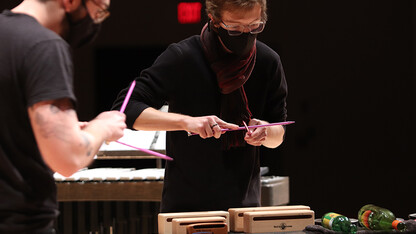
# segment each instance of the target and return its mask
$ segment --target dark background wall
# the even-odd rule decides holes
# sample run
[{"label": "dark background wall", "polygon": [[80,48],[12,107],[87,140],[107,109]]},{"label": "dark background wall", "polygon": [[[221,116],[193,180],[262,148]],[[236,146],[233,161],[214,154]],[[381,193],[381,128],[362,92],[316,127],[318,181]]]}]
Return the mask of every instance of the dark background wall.
[{"label": "dark background wall", "polygon": [[[291,204],[310,205],[318,217],[331,210],[355,218],[358,210],[364,204],[371,203],[390,209],[399,217],[407,218],[408,213],[416,213],[414,159],[416,155],[416,115],[415,50],[416,3],[410,0],[311,1],[303,0],[268,0],[269,20],[265,30],[258,38],[278,52],[282,59],[289,87],[288,106],[288,119],[297,122],[288,128],[285,144],[274,150],[264,149],[262,164],[269,167],[273,175],[290,176]],[[200,32],[203,23],[187,25],[179,25],[176,16],[177,1],[154,0],[149,1],[112,1],[111,16],[104,24],[100,36],[93,45],[75,52],[75,87],[79,102],[79,119],[89,120],[101,111],[109,109],[120,89],[125,87],[144,68],[151,65],[153,61],[168,45]],[[19,1],[1,1],[0,9],[16,6]]]}]

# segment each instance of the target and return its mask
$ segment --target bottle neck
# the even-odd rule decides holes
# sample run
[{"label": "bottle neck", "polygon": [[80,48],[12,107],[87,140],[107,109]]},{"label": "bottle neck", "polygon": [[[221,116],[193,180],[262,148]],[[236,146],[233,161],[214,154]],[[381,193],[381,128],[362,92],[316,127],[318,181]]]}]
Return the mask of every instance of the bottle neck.
[{"label": "bottle neck", "polygon": [[391,225],[392,225],[392,227],[396,230],[400,231],[404,231],[406,229],[406,225],[401,221],[397,220],[394,220]]}]

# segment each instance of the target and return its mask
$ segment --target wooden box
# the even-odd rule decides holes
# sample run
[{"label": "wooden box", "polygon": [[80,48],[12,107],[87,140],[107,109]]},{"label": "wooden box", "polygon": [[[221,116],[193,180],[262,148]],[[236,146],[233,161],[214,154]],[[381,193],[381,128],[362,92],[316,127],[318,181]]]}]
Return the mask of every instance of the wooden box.
[{"label": "wooden box", "polygon": [[158,228],[159,234],[172,234],[172,223],[173,219],[178,218],[182,218],[203,217],[208,217],[217,216],[224,217],[226,220],[227,225],[229,222],[229,213],[226,211],[204,211],[202,212],[188,212],[166,213],[159,213],[158,216]]},{"label": "wooden box", "polygon": [[279,232],[287,232],[300,231],[304,230],[306,226],[314,224],[314,211],[310,210],[282,210],[278,211],[269,211],[247,212],[244,213],[244,233],[256,233]]},{"label": "wooden box", "polygon": [[230,217],[230,230],[234,232],[243,232],[244,228],[244,212],[264,211],[285,210],[310,210],[310,206],[298,205],[292,205],[290,206],[277,206],[255,207],[235,208],[231,208],[228,210]]},{"label": "wooden box", "polygon": [[172,220],[172,234],[186,234],[187,226],[192,224],[203,223],[226,223],[226,221],[225,217],[215,216],[211,216],[213,217],[206,217],[186,218],[176,218]]},{"label": "wooden box", "polygon": [[226,223],[198,223],[196,224],[192,224],[187,227],[187,231],[186,234],[200,234],[204,233],[217,234],[228,234],[228,228]]}]

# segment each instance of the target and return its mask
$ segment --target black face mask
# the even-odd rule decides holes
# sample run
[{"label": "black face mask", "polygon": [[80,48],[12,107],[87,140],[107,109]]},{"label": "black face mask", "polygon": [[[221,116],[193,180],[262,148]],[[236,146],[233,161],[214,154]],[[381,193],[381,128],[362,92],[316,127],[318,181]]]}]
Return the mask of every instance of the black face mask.
[{"label": "black face mask", "polygon": [[99,32],[100,28],[100,24],[95,24],[91,18],[89,14],[87,14],[87,16],[83,19],[77,22],[73,22],[70,20],[70,16],[67,16],[67,17],[69,21],[69,33],[66,39],[67,42],[74,48],[79,48],[83,46],[91,43],[97,36]]},{"label": "black face mask", "polygon": [[257,34],[246,33],[242,33],[241,35],[236,36],[232,36],[228,34],[227,30],[221,27],[217,28],[215,28],[218,35],[223,43],[225,47],[233,53],[239,56],[245,55],[250,52],[254,45]]}]

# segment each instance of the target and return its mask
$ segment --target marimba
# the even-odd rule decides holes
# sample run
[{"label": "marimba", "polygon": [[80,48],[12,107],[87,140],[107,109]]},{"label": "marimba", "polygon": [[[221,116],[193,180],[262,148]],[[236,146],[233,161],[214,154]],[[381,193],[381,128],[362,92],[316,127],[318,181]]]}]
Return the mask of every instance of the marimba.
[{"label": "marimba", "polygon": [[[163,185],[164,171],[161,160],[137,150],[133,150],[128,147],[113,142],[108,145],[103,145],[97,155],[96,162],[103,165],[110,161],[123,165],[119,168],[97,167],[87,168],[79,171],[67,178],[55,173],[55,178],[57,189],[57,198],[59,203],[60,215],[55,225],[59,233],[65,234],[100,233],[157,233],[157,216],[159,209]],[[150,149],[165,154],[165,132],[125,130],[125,136],[119,141],[142,148]],[[132,168],[130,163],[134,160],[144,161],[146,159],[155,162],[153,168]]]}]

